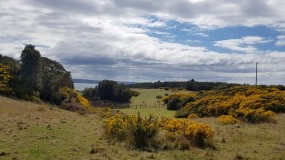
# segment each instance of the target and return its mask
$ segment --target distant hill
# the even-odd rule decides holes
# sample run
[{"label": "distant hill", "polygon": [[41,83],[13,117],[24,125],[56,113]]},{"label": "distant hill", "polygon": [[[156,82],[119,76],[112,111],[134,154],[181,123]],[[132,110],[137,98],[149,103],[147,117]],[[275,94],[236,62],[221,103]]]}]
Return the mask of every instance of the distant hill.
[{"label": "distant hill", "polygon": [[[73,79],[73,82],[76,83],[86,83],[97,84],[102,80],[95,80],[81,79]],[[136,82],[129,82],[121,81],[117,81],[118,83],[122,83],[128,85],[132,84],[136,84]]]}]

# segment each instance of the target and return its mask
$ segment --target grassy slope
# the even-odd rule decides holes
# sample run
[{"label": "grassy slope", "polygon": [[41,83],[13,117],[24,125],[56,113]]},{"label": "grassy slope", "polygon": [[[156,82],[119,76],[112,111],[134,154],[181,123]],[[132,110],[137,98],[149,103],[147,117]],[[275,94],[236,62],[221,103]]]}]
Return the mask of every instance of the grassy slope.
[{"label": "grassy slope", "polygon": [[[188,151],[173,150],[153,152],[146,152],[127,149],[122,143],[109,143],[104,139],[101,125],[102,123],[96,115],[82,115],[54,108],[47,105],[39,105],[28,102],[12,100],[0,96],[0,156],[3,151],[9,155],[1,156],[0,159],[11,159],[11,158],[23,160],[44,159],[99,159],[97,160],[106,159],[131,159],[135,160],[140,159],[160,159],[179,160],[188,159]],[[197,119],[196,121],[204,122],[210,124],[216,133],[214,142],[218,150],[192,148],[190,153],[193,159],[233,159],[237,154],[250,159],[260,159],[268,160],[273,159],[285,159],[285,114],[277,115],[278,124],[267,123],[254,125],[244,124],[240,124],[224,126],[217,123],[215,118],[209,118]],[[92,146],[99,152],[95,154],[89,154]]]}]

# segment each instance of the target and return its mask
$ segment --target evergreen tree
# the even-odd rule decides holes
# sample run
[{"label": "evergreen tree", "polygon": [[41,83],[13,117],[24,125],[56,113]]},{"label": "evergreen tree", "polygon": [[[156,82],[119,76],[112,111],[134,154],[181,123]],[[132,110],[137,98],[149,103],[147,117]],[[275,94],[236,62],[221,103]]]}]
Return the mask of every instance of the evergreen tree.
[{"label": "evergreen tree", "polygon": [[21,63],[20,76],[22,83],[22,87],[25,92],[29,95],[36,95],[34,94],[41,90],[42,84],[41,64],[41,60],[40,62],[41,57],[40,52],[35,49],[35,46],[31,45],[26,45],[21,55]]}]

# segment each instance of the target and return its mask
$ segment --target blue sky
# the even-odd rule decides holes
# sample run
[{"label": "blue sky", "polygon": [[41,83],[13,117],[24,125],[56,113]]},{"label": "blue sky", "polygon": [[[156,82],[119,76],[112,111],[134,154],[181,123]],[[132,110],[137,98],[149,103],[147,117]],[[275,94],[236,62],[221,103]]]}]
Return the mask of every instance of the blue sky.
[{"label": "blue sky", "polygon": [[285,4],[283,0],[191,0],[106,0],[102,1],[96,0],[0,0],[0,53],[18,59],[25,44],[34,44],[42,55],[61,62],[72,74],[73,78],[80,78],[101,80],[110,79],[121,81],[135,81],[139,82],[150,81],[171,81],[175,80],[182,81],[193,79],[200,81],[218,81],[234,83],[245,83],[254,84],[255,78],[255,63],[259,61],[259,84],[285,84],[285,17],[284,12]]}]

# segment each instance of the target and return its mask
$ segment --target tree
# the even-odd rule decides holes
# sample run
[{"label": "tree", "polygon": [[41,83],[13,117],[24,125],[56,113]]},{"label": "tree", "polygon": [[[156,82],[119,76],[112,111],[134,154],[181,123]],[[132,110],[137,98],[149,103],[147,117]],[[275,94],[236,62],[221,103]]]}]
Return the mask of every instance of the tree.
[{"label": "tree", "polygon": [[23,82],[22,86],[25,91],[28,95],[35,95],[35,92],[39,92],[41,89],[42,86],[41,61],[40,62],[41,57],[40,52],[35,49],[35,46],[31,45],[26,45],[21,55],[21,62],[20,77],[22,82]]},{"label": "tree", "polygon": [[122,84],[118,84],[117,82],[109,80],[102,80],[98,85],[96,89],[97,89],[97,93],[100,99],[103,100],[108,100],[118,102],[129,102],[130,98],[132,97],[132,93],[131,90],[124,85]]},{"label": "tree", "polygon": [[116,84],[114,87],[113,100],[117,102],[129,102],[130,98],[131,100],[132,94],[132,93],[125,85],[121,84]]},{"label": "tree", "polygon": [[97,91],[97,89],[95,88],[86,88],[82,91],[82,95],[89,100],[96,100],[98,96]]},{"label": "tree", "polygon": [[98,97],[99,95],[100,99],[105,100],[112,100],[113,98],[114,87],[117,83],[117,82],[109,80],[104,80],[100,82],[97,87],[98,93]]},{"label": "tree", "polygon": [[61,101],[55,93],[57,93],[58,92],[60,88],[67,87],[73,89],[74,87],[71,76],[70,72],[66,71],[63,66],[59,63],[45,57],[42,57],[41,60],[42,70],[41,68],[42,74],[42,87],[40,93],[40,98],[45,101],[49,101],[60,105]]}]

